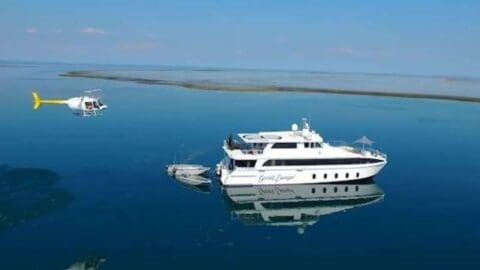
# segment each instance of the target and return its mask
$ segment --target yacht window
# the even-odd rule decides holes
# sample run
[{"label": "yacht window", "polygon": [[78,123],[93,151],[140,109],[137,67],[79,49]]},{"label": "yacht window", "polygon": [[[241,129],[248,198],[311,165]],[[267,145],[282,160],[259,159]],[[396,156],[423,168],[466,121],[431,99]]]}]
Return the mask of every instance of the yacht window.
[{"label": "yacht window", "polygon": [[349,177],[349,173],[346,173],[345,177],[348,179]]},{"label": "yacht window", "polygon": [[324,177],[324,179],[327,179],[327,174],[325,172]]},{"label": "yacht window", "polygon": [[358,191],[359,189],[359,187],[357,186],[355,186],[355,191]]},{"label": "yacht window", "polygon": [[315,147],[317,148],[321,148],[322,147],[320,143],[316,142],[318,143],[315,143]]},{"label": "yacht window", "polygon": [[312,179],[316,179],[316,174],[312,174]]},{"label": "yacht window", "polygon": [[315,188],[312,188],[312,193],[314,194],[316,192]]},{"label": "yacht window", "polygon": [[357,172],[356,175],[357,179],[359,176],[359,172]]},{"label": "yacht window", "polygon": [[293,149],[297,148],[297,143],[276,143],[274,144],[273,144],[272,148],[275,149]]},{"label": "yacht window", "polygon": [[276,160],[269,160],[265,162],[264,162],[263,166],[276,166]]},{"label": "yacht window", "polygon": [[336,193],[338,189],[336,188],[338,187],[334,187],[334,192]]},{"label": "yacht window", "polygon": [[327,165],[341,165],[362,164],[366,164],[377,163],[382,162],[382,160],[371,158],[345,158],[341,159],[289,159],[273,160],[269,160],[265,162],[264,166],[273,166],[281,164],[287,166],[304,166]]},{"label": "yacht window", "polygon": [[304,143],[304,148],[309,148],[309,143]]},{"label": "yacht window", "polygon": [[324,187],[323,189],[323,193],[326,193],[327,192],[327,188]]},{"label": "yacht window", "polygon": [[235,160],[235,166],[238,167],[255,167],[256,161],[257,160]]},{"label": "yacht window", "polygon": [[345,190],[344,188],[345,192],[348,192],[348,186],[345,186]]},{"label": "yacht window", "polygon": [[338,173],[334,173],[336,174],[334,176],[336,180],[338,177]]}]

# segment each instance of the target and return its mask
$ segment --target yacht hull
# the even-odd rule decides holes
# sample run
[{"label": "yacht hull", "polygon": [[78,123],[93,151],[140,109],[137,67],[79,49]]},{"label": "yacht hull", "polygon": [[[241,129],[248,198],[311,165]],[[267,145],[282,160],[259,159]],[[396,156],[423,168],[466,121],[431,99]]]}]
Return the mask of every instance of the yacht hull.
[{"label": "yacht hull", "polygon": [[382,168],[386,165],[386,161],[379,163],[371,164],[332,166],[320,166],[305,168],[282,168],[265,170],[251,169],[236,169],[232,171],[225,167],[220,169],[220,180],[223,186],[244,186],[267,185],[280,185],[303,184],[329,183],[355,181],[373,177],[379,173]]}]

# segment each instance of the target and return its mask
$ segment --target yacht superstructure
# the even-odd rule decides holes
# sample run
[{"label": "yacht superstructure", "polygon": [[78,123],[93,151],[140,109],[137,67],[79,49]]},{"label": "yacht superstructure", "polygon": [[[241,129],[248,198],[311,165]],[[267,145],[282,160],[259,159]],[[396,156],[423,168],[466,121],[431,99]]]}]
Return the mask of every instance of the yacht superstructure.
[{"label": "yacht superstructure", "polygon": [[337,146],[324,142],[323,138],[318,133],[311,129],[309,123],[303,118],[303,124],[300,130],[297,124],[293,124],[291,130],[271,132],[245,133],[238,134],[238,141],[231,136],[224,142],[223,149],[226,157],[217,165],[216,171],[220,178],[222,184],[226,186],[300,184],[325,183],[349,181],[370,178],[376,175],[387,163],[387,156],[376,149],[356,148],[347,145]]}]

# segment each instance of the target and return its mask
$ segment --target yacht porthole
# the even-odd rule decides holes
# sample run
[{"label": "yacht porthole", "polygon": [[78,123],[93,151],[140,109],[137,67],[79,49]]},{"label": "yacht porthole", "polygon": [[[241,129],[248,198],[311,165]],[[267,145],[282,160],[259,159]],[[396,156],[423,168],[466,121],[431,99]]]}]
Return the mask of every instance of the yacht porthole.
[{"label": "yacht porthole", "polygon": [[338,189],[337,188],[336,186],[334,189],[335,194],[336,193]]},{"label": "yacht porthole", "polygon": [[345,190],[344,188],[345,192],[348,192],[348,186],[345,186]]},{"label": "yacht porthole", "polygon": [[313,195],[316,191],[315,188],[312,188],[312,193]]},{"label": "yacht porthole", "polygon": [[345,173],[347,174],[345,175],[348,180],[349,177],[349,173]]},{"label": "yacht porthole", "polygon": [[357,171],[356,176],[358,179],[360,175],[359,176],[359,172],[358,173]]},{"label": "yacht porthole", "polygon": [[324,177],[324,179],[327,179],[327,174],[325,172]]},{"label": "yacht porthole", "polygon": [[338,173],[335,173],[335,176],[334,176],[336,180],[338,177]]},{"label": "yacht porthole", "polygon": [[316,174],[312,174],[312,179],[316,179]]},{"label": "yacht porthole", "polygon": [[355,191],[358,191],[359,189],[359,187],[357,185],[355,188]]},{"label": "yacht porthole", "polygon": [[324,194],[325,192],[326,194],[327,190],[324,186],[323,191]]}]

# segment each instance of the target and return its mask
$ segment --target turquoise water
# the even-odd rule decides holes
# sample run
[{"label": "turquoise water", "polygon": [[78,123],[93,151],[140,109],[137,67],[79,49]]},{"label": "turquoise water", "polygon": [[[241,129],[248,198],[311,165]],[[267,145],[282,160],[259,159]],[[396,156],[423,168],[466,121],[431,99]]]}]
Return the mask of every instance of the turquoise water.
[{"label": "turquoise water", "polygon": [[[350,269],[354,268],[385,269],[428,269],[479,268],[480,212],[478,195],[480,191],[480,105],[469,103],[392,98],[283,93],[231,93],[187,90],[179,88],[100,80],[65,78],[56,75],[68,71],[100,68],[95,66],[40,64],[0,65],[0,269],[64,269],[81,260],[97,263],[99,269],[190,269],[194,267],[220,269],[289,269],[302,267]],[[340,200],[318,194],[325,186],[316,187],[315,201],[293,204],[279,202],[273,209],[293,214],[311,213],[303,219],[310,225],[290,225],[286,219],[265,221],[261,211],[246,216],[241,211],[252,208],[251,202],[238,206],[228,197],[232,191],[222,189],[214,176],[210,174],[213,184],[208,190],[194,190],[164,175],[164,165],[176,159],[213,166],[222,158],[221,141],[231,132],[284,129],[305,116],[310,117],[312,126],[328,141],[339,140],[352,141],[364,135],[371,137],[379,148],[389,156],[389,163],[373,183],[359,183],[361,191],[368,185],[379,189],[368,198],[352,195]],[[75,116],[65,107],[44,106],[37,111],[32,110],[31,90],[37,90],[44,98],[76,96],[88,88],[102,88],[104,101],[111,107],[100,117],[84,118]],[[326,186],[330,195],[335,186]],[[338,185],[340,192],[346,186]]]}]

